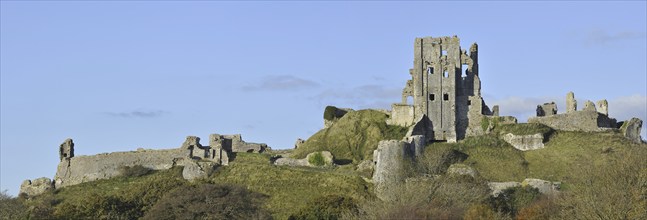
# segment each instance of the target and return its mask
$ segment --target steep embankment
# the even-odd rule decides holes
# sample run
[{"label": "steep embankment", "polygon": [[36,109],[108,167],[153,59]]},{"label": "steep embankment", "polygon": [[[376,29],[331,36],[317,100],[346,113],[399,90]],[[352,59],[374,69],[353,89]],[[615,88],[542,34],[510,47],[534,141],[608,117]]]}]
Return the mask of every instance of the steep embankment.
[{"label": "steep embankment", "polygon": [[371,159],[373,151],[375,150],[379,141],[392,139],[399,140],[403,138],[406,133],[406,128],[397,126],[386,125],[386,120],[389,116],[383,112],[372,110],[361,110],[359,111],[353,111],[346,114],[329,127],[323,129],[311,136],[308,140],[292,153],[292,156],[296,158],[304,158],[308,153],[325,150],[330,151],[334,156],[338,163],[357,162],[366,159]]}]

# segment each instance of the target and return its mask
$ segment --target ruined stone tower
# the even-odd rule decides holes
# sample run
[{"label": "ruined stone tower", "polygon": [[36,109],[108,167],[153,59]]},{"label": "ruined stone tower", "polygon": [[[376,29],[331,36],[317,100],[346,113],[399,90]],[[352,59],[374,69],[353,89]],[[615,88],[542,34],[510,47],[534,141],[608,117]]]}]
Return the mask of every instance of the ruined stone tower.
[{"label": "ruined stone tower", "polygon": [[[393,105],[390,123],[402,126],[408,126],[419,122],[426,114],[433,130],[425,132],[428,139],[437,140],[444,140],[452,142],[463,138],[467,135],[483,132],[473,128],[478,126],[483,115],[491,115],[492,113],[483,101],[480,91],[480,82],[478,70],[478,44],[471,45],[469,53],[461,49],[459,37],[434,37],[416,38],[414,45],[414,67],[408,71],[413,79],[408,80],[402,95],[402,103]],[[413,103],[408,103],[409,96],[413,98]]]}]

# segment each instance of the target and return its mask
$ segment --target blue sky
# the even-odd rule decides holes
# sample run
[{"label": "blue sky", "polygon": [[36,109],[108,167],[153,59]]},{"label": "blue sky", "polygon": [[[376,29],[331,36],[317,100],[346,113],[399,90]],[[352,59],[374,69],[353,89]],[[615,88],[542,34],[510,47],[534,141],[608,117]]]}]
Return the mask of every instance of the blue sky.
[{"label": "blue sky", "polygon": [[632,117],[647,119],[647,18],[645,1],[627,2],[268,2],[153,2],[1,1],[0,19],[0,189],[15,195],[22,180],[54,176],[58,159],[58,145],[67,137],[75,139],[77,156],[141,148],[178,148],[186,135],[197,135],[206,140],[210,133],[230,134],[241,133],[246,141],[267,143],[274,148],[291,148],[297,138],[306,138],[323,127],[322,112],[326,105],[355,108],[389,108],[390,104],[398,101],[413,61],[413,42],[415,37],[459,35],[464,49],[474,42],[479,43],[479,63],[483,94],[488,105],[500,104],[502,114],[516,116],[522,121],[534,114],[535,105],[557,100],[559,110],[563,110],[566,92],[574,91],[581,107],[585,100],[609,99],[611,116],[623,120]]}]

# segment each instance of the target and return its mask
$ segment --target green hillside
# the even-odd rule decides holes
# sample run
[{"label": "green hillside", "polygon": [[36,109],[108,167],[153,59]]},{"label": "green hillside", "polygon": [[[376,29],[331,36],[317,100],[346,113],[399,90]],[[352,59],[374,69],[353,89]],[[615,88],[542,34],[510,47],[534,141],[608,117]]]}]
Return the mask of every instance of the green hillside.
[{"label": "green hillside", "polygon": [[378,142],[382,140],[401,139],[406,135],[407,128],[396,126],[387,125],[386,122],[388,115],[382,112],[374,110],[361,110],[349,112],[328,128],[323,129],[313,135],[302,145],[291,154],[296,158],[304,158],[308,153],[325,150],[330,151],[335,157],[335,159],[341,162],[356,162],[367,159],[372,159],[372,153],[377,147]]},{"label": "green hillside", "polygon": [[[434,143],[427,146],[422,157],[416,160],[410,172],[411,177],[420,180],[404,182],[398,194],[403,198],[397,202],[383,202],[374,198],[372,184],[366,181],[356,172],[354,163],[324,168],[275,166],[271,164],[272,154],[237,153],[229,166],[221,167],[210,177],[191,184],[182,178],[180,167],[164,171],[146,172],[128,172],[127,176],[76,185],[57,190],[32,198],[0,198],[0,217],[12,216],[11,219],[138,219],[214,218],[219,219],[317,219],[355,218],[488,219],[647,219],[647,144],[634,144],[617,132],[604,132],[596,133],[555,131],[539,125],[520,124],[498,126],[492,134],[468,138],[457,143]],[[329,150],[339,159],[357,161],[368,158],[380,139],[401,138],[404,128],[385,126],[386,115],[377,111],[349,112],[332,126],[313,135],[304,146],[291,152],[298,158],[316,150]],[[526,178],[535,178],[562,183],[562,192],[556,196],[542,196],[534,189],[521,187],[509,189],[497,198],[490,197],[487,188],[487,181],[521,181]],[[533,133],[542,132],[548,139],[543,149],[523,152],[515,149],[497,136],[504,133]],[[448,166],[455,163],[461,163],[476,169],[479,174],[476,178],[454,177],[445,174]]]}]

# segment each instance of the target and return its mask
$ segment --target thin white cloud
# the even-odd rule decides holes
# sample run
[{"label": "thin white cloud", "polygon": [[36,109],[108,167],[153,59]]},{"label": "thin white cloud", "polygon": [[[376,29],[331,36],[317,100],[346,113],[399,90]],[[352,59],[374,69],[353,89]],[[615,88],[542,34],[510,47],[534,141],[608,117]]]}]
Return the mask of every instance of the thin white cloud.
[{"label": "thin white cloud", "polygon": [[159,117],[163,115],[168,113],[169,112],[158,110],[156,111],[141,111],[121,112],[106,112],[105,114],[113,117],[132,118],[152,118]]},{"label": "thin white cloud", "polygon": [[610,33],[604,30],[599,29],[595,29],[590,31],[585,34],[585,43],[588,45],[605,44],[618,41],[638,39],[642,39],[644,40],[647,36],[645,32],[628,31],[624,31],[615,33]]},{"label": "thin white cloud", "polygon": [[260,81],[253,85],[247,85],[242,87],[241,90],[252,91],[292,91],[310,88],[318,87],[320,85],[318,83],[310,80],[300,78],[290,75],[271,75],[263,77]]},{"label": "thin white cloud", "polygon": [[391,104],[400,101],[400,95],[402,91],[402,88],[388,87],[381,85],[363,85],[357,87],[347,88],[328,89],[311,98],[321,102],[334,103],[346,106],[342,107],[363,108],[374,108],[389,109]]}]

